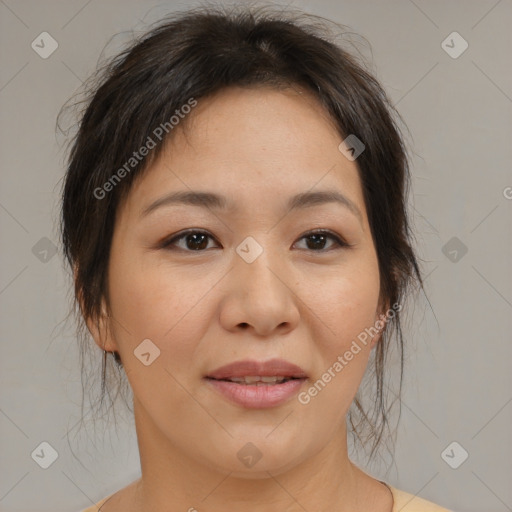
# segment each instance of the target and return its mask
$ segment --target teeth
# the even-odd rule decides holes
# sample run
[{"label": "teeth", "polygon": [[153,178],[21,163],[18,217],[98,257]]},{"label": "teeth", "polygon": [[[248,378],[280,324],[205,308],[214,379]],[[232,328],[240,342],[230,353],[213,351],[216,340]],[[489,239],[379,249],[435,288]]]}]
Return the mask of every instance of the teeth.
[{"label": "teeth", "polygon": [[281,376],[247,376],[245,377],[234,377],[227,380],[234,382],[248,384],[264,385],[265,384],[276,384],[289,379],[285,377]]},{"label": "teeth", "polygon": [[282,377],[272,377],[266,376],[268,377],[262,376],[264,377],[261,377],[262,382],[270,383],[284,380],[286,378]]}]

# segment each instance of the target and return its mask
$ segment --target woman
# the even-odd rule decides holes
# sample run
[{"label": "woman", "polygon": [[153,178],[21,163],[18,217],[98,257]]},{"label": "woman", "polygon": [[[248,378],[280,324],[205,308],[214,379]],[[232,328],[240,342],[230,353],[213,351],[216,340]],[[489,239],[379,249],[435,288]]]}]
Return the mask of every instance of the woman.
[{"label": "woman", "polygon": [[[164,21],[119,55],[103,71],[94,87],[71,150],[63,192],[62,237],[66,257],[73,271],[76,300],[89,332],[106,357],[111,354],[133,391],[133,408],[141,462],[141,478],[86,510],[107,512],[223,510],[264,511],[334,510],[342,512],[438,511],[447,510],[372,478],[348,458],[347,435],[354,432],[374,452],[382,442],[387,420],[383,376],[393,328],[401,351],[400,309],[408,287],[423,282],[411,243],[406,210],[408,166],[404,145],[387,98],[379,83],[348,52],[328,40],[328,25],[316,17],[284,15],[268,9],[227,11],[211,8],[179,13]],[[368,365],[373,365],[376,380],[372,415],[357,392]]]}]

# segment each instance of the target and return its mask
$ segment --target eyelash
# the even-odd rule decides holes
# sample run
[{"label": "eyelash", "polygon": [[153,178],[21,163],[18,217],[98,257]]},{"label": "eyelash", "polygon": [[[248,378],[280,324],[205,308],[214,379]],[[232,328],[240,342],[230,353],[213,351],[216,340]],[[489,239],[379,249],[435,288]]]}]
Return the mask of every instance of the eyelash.
[{"label": "eyelash", "polygon": [[[164,241],[162,243],[159,247],[170,251],[177,250],[193,253],[205,252],[208,249],[194,250],[172,247],[176,242],[187,237],[188,235],[195,234],[200,234],[205,235],[212,239],[216,240],[211,234],[205,231],[197,229],[191,229]],[[319,230],[321,229],[308,232],[301,236],[300,240],[315,235],[323,235],[335,241],[338,247],[327,249],[314,250],[310,249],[304,249],[308,251],[318,253],[324,253],[329,252],[332,250],[351,247],[351,244],[346,243],[342,238],[329,230]]]}]

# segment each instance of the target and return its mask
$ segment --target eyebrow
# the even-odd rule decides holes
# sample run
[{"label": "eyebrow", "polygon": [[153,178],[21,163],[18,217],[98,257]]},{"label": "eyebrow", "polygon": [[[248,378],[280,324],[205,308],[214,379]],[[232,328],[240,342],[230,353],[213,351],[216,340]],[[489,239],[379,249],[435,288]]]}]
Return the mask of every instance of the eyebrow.
[{"label": "eyebrow", "polygon": [[[177,204],[181,204],[200,207],[208,209],[223,210],[225,211],[234,209],[234,205],[228,201],[226,197],[215,193],[198,191],[177,191],[168,194],[156,200],[143,209],[140,216],[141,218],[146,216],[160,207]],[[307,208],[330,203],[335,203],[344,206],[356,216],[362,224],[363,218],[361,211],[354,202],[340,192],[328,190],[303,192],[293,196],[288,200],[287,207],[289,211]]]}]

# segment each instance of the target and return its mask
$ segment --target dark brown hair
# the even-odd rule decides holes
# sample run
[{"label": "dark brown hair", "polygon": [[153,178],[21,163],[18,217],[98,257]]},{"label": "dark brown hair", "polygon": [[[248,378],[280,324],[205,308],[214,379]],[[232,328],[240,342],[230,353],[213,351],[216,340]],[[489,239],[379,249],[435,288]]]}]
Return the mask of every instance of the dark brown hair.
[{"label": "dark brown hair", "polygon": [[[109,255],[117,211],[135,179],[139,179],[157,158],[173,130],[168,130],[162,140],[100,199],[97,193],[152,135],[156,127],[163,125],[193,97],[197,102],[229,86],[254,87],[302,87],[311,92],[333,121],[342,138],[354,133],[366,147],[356,160],[370,226],[377,253],[381,280],[381,298],[391,304],[402,304],[409,286],[414,283],[424,287],[412,243],[406,208],[410,176],[406,148],[397,121],[401,119],[378,81],[365,67],[365,63],[334,40],[351,34],[345,27],[320,17],[267,5],[260,8],[208,6],[175,13],[162,20],[101,67],[86,85],[87,96],[68,159],[62,194],[61,229],[64,255],[74,274],[74,303],[79,325],[78,331],[83,356],[92,344],[84,326],[83,318],[98,320],[101,314],[101,297],[108,299],[106,286]],[[389,408],[384,387],[384,372],[392,336],[396,335],[400,369],[398,397],[401,391],[404,360],[404,347],[400,314],[398,310],[389,321],[368,365],[375,380],[371,393],[372,409],[367,409],[358,393],[348,415],[352,430],[363,445],[371,445],[370,460],[379,445],[388,424]],[[110,363],[109,368],[116,375],[108,386],[107,359],[103,359],[101,403],[113,384],[124,380],[121,361],[115,353],[117,364]]]}]

